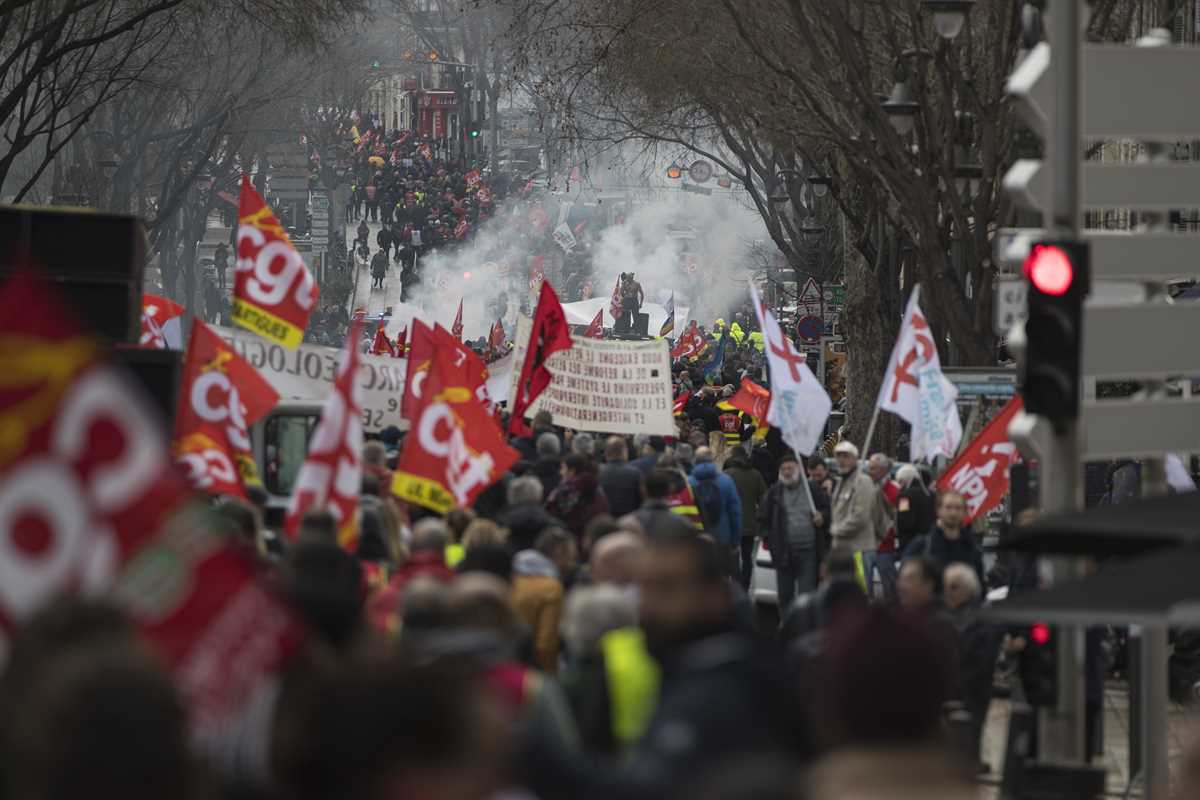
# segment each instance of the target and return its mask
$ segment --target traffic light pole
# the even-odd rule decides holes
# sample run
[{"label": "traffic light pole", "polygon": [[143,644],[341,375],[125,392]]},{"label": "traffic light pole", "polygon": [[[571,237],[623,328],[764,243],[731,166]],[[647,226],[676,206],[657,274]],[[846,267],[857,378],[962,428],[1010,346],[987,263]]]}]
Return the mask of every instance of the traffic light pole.
[{"label": "traffic light pole", "polygon": [[[1081,226],[1081,47],[1084,0],[1055,0],[1050,6],[1049,42],[1052,55],[1054,88],[1056,100],[1048,144],[1052,192],[1046,221],[1057,237],[1079,239]],[[1039,755],[1043,760],[1080,763],[1084,761],[1084,636],[1081,627],[1063,627],[1059,633],[1057,653],[1058,704],[1041,712],[1039,730]],[[1053,432],[1042,465],[1042,509],[1048,513],[1068,513],[1082,509],[1081,461],[1078,425],[1073,421],[1062,430]],[[1045,564],[1050,585],[1078,578],[1078,562],[1071,558],[1052,558]]]}]

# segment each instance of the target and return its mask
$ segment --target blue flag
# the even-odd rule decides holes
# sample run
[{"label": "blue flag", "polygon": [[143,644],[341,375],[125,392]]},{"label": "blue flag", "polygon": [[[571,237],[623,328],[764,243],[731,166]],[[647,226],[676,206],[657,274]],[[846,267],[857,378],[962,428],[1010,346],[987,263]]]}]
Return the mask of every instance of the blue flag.
[{"label": "blue flag", "polygon": [[713,383],[722,369],[727,342],[729,338],[729,328],[726,327],[714,351],[712,359],[704,369],[704,378],[707,383]]}]

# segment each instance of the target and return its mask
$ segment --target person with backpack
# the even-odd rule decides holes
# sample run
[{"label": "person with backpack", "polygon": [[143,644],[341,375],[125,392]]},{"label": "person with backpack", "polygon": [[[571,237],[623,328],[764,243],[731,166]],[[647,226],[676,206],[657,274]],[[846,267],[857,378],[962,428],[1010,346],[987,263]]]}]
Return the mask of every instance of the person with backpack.
[{"label": "person with backpack", "polygon": [[712,449],[706,447],[697,448],[694,456],[695,462],[689,482],[706,532],[714,538],[720,547],[729,575],[734,576],[740,574],[740,540],[742,529],[742,509],[736,486],[731,478],[718,470]]}]

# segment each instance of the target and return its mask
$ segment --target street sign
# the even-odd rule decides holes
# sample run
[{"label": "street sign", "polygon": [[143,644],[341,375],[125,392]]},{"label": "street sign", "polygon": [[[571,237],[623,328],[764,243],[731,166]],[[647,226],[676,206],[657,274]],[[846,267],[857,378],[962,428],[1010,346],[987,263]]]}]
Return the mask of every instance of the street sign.
[{"label": "street sign", "polygon": [[812,344],[819,342],[824,332],[824,321],[818,316],[807,315],[800,318],[797,322],[796,328],[797,334],[804,342]]},{"label": "street sign", "polygon": [[1082,410],[1083,444],[1085,456],[1088,460],[1147,457],[1172,452],[1200,452],[1200,402],[1190,398],[1174,398],[1149,402],[1142,400],[1114,400],[1085,402]]},{"label": "street sign", "polygon": [[1200,328],[1200,305],[1142,303],[1134,305],[1098,305],[1090,303],[1085,307],[1082,355],[1082,374],[1102,379],[1140,379],[1200,375],[1200,349],[1195,346],[1196,336]]},{"label": "street sign", "polygon": [[706,183],[713,177],[713,167],[708,161],[698,160],[691,164],[688,175],[692,181],[698,184]]},{"label": "street sign", "polygon": [[797,314],[820,315],[822,307],[822,294],[814,278],[809,277],[802,288],[798,299],[797,310]]},{"label": "street sign", "polygon": [[1027,316],[1027,283],[1022,276],[1000,276],[996,282],[994,290],[993,313],[993,330],[998,335],[1006,335],[1017,322],[1023,321]]},{"label": "street sign", "polygon": [[684,183],[680,187],[682,191],[692,193],[707,195],[711,195],[714,190],[707,188],[692,184]]}]

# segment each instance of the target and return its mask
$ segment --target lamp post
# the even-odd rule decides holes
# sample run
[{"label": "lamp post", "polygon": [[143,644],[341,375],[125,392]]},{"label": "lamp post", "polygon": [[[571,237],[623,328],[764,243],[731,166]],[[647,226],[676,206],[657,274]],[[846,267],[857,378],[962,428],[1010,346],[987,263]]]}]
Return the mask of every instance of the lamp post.
[{"label": "lamp post", "polygon": [[954,40],[962,31],[968,14],[977,0],[923,0],[924,8],[932,12],[935,29],[939,36],[948,41]]},{"label": "lamp post", "polygon": [[912,131],[915,124],[915,116],[919,109],[919,105],[912,99],[912,92],[907,80],[907,74],[897,78],[890,96],[883,101],[881,105],[893,128],[901,137],[907,137]]}]

